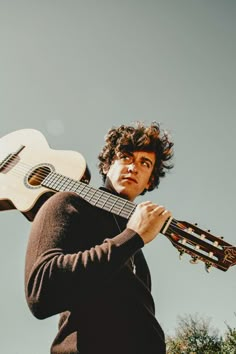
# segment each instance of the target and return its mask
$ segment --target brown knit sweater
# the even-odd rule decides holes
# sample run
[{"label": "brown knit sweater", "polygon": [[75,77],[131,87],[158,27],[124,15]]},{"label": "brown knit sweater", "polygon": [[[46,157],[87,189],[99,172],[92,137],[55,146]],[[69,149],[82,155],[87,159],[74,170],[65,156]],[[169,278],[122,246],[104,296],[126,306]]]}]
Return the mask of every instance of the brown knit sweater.
[{"label": "brown knit sweater", "polygon": [[[150,291],[150,274],[145,259],[141,250],[144,244],[140,236],[133,231],[126,228],[126,221],[105,211],[92,206],[73,193],[67,192],[59,192],[50,198],[40,209],[32,225],[26,256],[25,279],[26,298],[30,309],[36,318],[43,319],[56,314],[60,314],[59,330],[51,348],[51,353],[58,354],[160,354],[165,353],[164,334],[154,315],[154,303]],[[133,274],[130,259],[133,254],[137,271]]]}]

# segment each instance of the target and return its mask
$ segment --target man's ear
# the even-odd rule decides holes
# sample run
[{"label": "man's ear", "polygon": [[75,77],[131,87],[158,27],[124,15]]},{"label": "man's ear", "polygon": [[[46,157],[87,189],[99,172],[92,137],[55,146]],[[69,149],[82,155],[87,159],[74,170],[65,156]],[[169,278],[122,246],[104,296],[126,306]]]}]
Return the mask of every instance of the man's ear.
[{"label": "man's ear", "polygon": [[111,165],[107,164],[104,164],[103,169],[102,167],[103,174],[107,175],[108,172],[112,164],[113,166],[114,162],[114,159],[113,159],[110,164]]},{"label": "man's ear", "polygon": [[[107,175],[108,172],[110,168],[110,165],[106,164],[105,163],[102,170],[103,172],[103,174]],[[111,164],[113,163],[112,161]]]},{"label": "man's ear", "polygon": [[107,175],[108,171],[108,167],[107,166],[103,166],[103,167],[102,171],[104,175]]},{"label": "man's ear", "polygon": [[152,175],[149,180],[146,187],[147,190],[150,190],[150,188],[152,185],[154,181],[154,176]]}]

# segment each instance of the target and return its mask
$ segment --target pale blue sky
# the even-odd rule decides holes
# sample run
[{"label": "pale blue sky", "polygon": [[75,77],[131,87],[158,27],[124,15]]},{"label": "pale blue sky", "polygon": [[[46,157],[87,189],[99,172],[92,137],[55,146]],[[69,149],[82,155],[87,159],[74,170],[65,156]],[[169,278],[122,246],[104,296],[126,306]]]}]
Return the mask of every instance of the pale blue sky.
[{"label": "pale blue sky", "polygon": [[[234,228],[235,218],[235,176],[236,170],[235,155],[235,66],[236,2],[232,0],[177,0],[61,1],[14,1],[0,0],[0,41],[1,45],[0,66],[1,73],[0,90],[0,136],[25,127],[38,129],[44,134],[52,148],[79,151],[84,155],[92,173],[91,185],[98,187],[101,181],[97,171],[97,155],[103,144],[105,134],[111,126],[141,120],[147,123],[156,120],[171,132],[175,143],[175,167],[161,183],[158,190],[139,199],[149,199],[168,207],[177,219],[198,222],[200,227],[211,230],[213,234],[224,236],[228,242],[236,244]],[[235,277],[236,267],[224,272],[214,269],[209,275],[205,272],[203,264],[190,265],[188,255],[179,261],[177,251],[164,236],[159,236],[155,241],[145,247],[144,251],[151,270],[157,317],[166,333],[173,333],[179,314],[198,313],[212,319],[211,323],[223,333],[226,328],[224,321],[236,327],[236,320],[234,316],[236,286]],[[36,320],[28,310],[24,296],[24,258],[30,224],[18,211],[0,212],[1,230],[1,260],[0,266],[1,288],[0,308],[1,350],[4,354],[49,354],[49,348],[57,330],[57,316],[43,321]]]}]

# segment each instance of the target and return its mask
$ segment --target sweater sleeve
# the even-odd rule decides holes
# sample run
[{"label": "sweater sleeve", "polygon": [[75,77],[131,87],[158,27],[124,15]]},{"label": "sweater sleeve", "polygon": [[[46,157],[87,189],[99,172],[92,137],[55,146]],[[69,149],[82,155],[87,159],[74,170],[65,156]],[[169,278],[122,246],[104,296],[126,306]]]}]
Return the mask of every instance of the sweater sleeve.
[{"label": "sweater sleeve", "polygon": [[68,252],[68,246],[76,232],[76,237],[89,237],[89,235],[80,235],[80,230],[78,221],[80,220],[80,208],[78,205],[81,201],[79,197],[73,193],[65,192],[60,192],[49,199],[40,209],[32,225],[26,254],[25,273],[25,282],[26,300],[34,316],[41,319],[69,310],[79,301],[92,296],[117,273],[129,258],[133,254],[144,245],[143,241],[140,236],[132,230],[126,228],[124,231],[112,238],[106,238],[100,245],[95,245],[91,248],[73,253]]}]

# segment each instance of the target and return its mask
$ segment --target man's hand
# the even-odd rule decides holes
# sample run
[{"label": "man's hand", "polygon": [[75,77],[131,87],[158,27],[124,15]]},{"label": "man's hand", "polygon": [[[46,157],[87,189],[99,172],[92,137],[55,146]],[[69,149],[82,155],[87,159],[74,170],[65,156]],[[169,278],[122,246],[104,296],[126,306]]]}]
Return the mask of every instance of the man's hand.
[{"label": "man's hand", "polygon": [[171,212],[165,209],[165,207],[155,204],[149,201],[138,204],[133,214],[128,222],[127,227],[128,228],[133,230],[140,235],[144,242],[144,244],[148,243],[154,239],[158,234],[162,228],[167,219],[172,216]]}]

